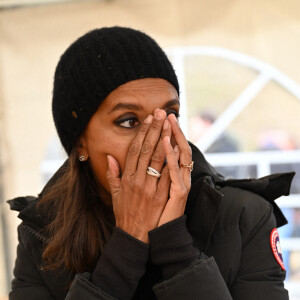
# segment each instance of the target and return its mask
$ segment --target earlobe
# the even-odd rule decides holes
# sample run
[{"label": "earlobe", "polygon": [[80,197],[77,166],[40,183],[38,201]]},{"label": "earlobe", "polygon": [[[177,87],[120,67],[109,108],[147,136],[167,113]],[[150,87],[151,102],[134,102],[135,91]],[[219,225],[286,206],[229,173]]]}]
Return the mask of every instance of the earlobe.
[{"label": "earlobe", "polygon": [[87,157],[85,155],[81,155],[80,157],[79,155],[79,160],[82,162],[87,160]]},{"label": "earlobe", "polygon": [[83,162],[87,160],[88,158],[88,153],[86,147],[86,145],[84,137],[80,137],[80,138],[77,142],[76,146],[78,154],[78,157],[79,161]]}]

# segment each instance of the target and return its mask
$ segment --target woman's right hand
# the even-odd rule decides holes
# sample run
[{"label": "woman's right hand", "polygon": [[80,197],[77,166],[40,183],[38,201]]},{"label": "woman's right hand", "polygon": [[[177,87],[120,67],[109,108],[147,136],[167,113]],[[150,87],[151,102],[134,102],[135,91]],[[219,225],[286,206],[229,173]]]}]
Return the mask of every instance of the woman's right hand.
[{"label": "woman's right hand", "polygon": [[[113,208],[117,226],[134,237],[148,244],[148,232],[157,227],[161,215],[168,200],[170,185],[170,178],[168,166],[163,166],[165,161],[165,155],[162,142],[163,137],[167,136],[171,137],[171,127],[168,120],[166,120],[166,113],[164,110],[156,109],[153,116],[149,115],[140,126],[140,130],[130,144],[122,177],[120,179],[120,169],[118,163],[114,157],[108,155],[108,166],[107,179],[111,192]],[[149,165],[161,173],[160,179],[147,174],[147,169]]]}]

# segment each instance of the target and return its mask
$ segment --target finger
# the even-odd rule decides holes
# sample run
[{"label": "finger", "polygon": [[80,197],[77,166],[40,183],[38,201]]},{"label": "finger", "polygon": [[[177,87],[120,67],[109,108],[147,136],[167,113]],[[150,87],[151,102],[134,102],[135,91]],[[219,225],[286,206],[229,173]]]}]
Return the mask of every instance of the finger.
[{"label": "finger", "polygon": [[[164,120],[163,127],[161,134],[161,136],[154,153],[151,158],[150,167],[153,168],[159,172],[161,172],[166,161],[166,155],[163,148],[163,140],[162,140],[164,136],[168,136],[171,137],[171,128],[168,120]],[[147,176],[149,179],[150,184],[152,182],[156,184],[158,178],[153,176]]]},{"label": "finger", "polygon": [[115,195],[117,195],[120,189],[121,180],[120,179],[120,170],[119,165],[115,158],[110,155],[107,155],[108,166],[107,175],[107,181],[111,192],[112,198],[113,199]]},{"label": "finger", "polygon": [[162,200],[163,201],[167,202],[167,201],[169,197],[169,193],[171,181],[169,171],[168,165],[165,165],[162,170],[160,179],[158,182],[157,190],[156,192],[158,196],[157,198]]},{"label": "finger", "polygon": [[180,152],[180,162],[183,163],[190,163],[191,159],[191,149],[180,127],[174,114],[170,114],[168,117],[169,122],[170,120],[173,135],[174,135],[177,144],[178,144]]},{"label": "finger", "polygon": [[162,140],[165,136],[169,136],[171,140],[172,129],[171,128],[170,121],[169,123],[168,119],[166,119],[164,120],[163,129],[161,134],[161,138]]},{"label": "finger", "polygon": [[[180,160],[179,158],[180,163],[185,164],[190,164],[192,160],[192,153],[191,148],[188,143],[180,127],[174,114],[170,114],[168,118],[171,124],[173,134],[177,144],[178,144],[180,153]],[[181,166],[180,171],[182,175],[183,181],[186,187],[190,184],[191,170],[190,172],[189,168],[182,167]]]},{"label": "finger", "polygon": [[169,170],[171,182],[175,184],[178,187],[183,184],[181,177],[181,176],[178,163],[178,149],[175,145],[174,150],[170,142],[170,139],[167,135],[163,140],[163,144],[164,150],[166,154],[167,159],[167,163]]},{"label": "finger", "polygon": [[176,154],[175,158],[177,161],[179,165],[179,163],[180,153],[178,145],[175,145],[174,147],[174,151]]},{"label": "finger", "polygon": [[141,148],[140,155],[136,172],[138,176],[142,178],[146,176],[146,172],[149,165],[150,165],[150,161],[152,156],[153,155],[159,141],[163,124],[166,117],[166,112],[163,110],[158,109],[154,112],[154,116],[150,127],[144,140],[143,144]]},{"label": "finger", "polygon": [[144,140],[151,125],[153,119],[153,115],[149,115],[143,122],[141,125],[140,129],[137,134],[132,141],[129,147],[126,159],[124,171],[123,176],[132,176],[136,171],[140,154],[141,148]]}]

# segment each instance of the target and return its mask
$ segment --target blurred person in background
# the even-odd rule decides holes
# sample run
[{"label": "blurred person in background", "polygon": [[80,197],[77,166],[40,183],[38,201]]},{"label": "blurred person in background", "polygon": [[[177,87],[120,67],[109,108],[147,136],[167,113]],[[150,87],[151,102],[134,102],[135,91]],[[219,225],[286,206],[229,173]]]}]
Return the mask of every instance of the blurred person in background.
[{"label": "blurred person in background", "polygon": [[[215,121],[216,117],[210,112],[200,112],[190,117],[189,122],[189,138],[191,142],[195,143],[199,142],[204,135],[208,132]],[[214,153],[235,152],[239,151],[239,146],[237,141],[230,135],[226,132],[223,132],[212,144],[206,151],[206,153]]]},{"label": "blurred person in background", "polygon": [[[267,130],[262,132],[259,137],[258,148],[259,151],[291,151],[299,149],[294,139],[290,135],[287,131],[276,129],[271,130]],[[276,164],[271,164],[271,172],[288,172],[295,171],[296,175],[292,184],[291,189],[291,193],[298,194],[300,193],[300,163],[280,163]]]},{"label": "blurred person in background", "polygon": [[19,242],[10,299],[89,299],[250,299],[288,299],[288,293],[284,288],[285,272],[276,228],[287,222],[273,200],[282,195],[288,195],[293,173],[273,175],[259,180],[226,181],[206,161],[200,151],[186,140],[177,122],[179,115],[179,85],[173,68],[163,51],[152,38],[137,30],[119,27],[95,29],[76,40],[61,57],[55,72],[52,108],[55,125],[62,144],[69,157],[63,165],[49,181],[38,197],[20,197],[9,201],[12,209],[20,211]]},{"label": "blurred person in background", "polygon": [[[199,143],[204,136],[208,133],[216,119],[215,115],[212,112],[204,111],[198,113],[191,116],[189,120],[189,140],[195,144]],[[209,146],[205,153],[221,153],[236,152],[240,151],[238,142],[232,135],[225,131]],[[221,173],[225,178],[238,178],[247,177],[247,168],[242,166],[227,166],[225,167],[216,167],[217,171]]]}]

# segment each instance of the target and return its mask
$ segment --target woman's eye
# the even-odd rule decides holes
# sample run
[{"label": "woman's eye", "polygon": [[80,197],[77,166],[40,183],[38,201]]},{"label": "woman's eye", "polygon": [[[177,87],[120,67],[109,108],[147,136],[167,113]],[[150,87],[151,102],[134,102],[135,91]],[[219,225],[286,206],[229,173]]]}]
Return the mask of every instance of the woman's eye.
[{"label": "woman's eye", "polygon": [[132,118],[124,120],[118,122],[118,125],[125,128],[132,128],[138,125],[139,123],[137,119],[135,118]]}]

